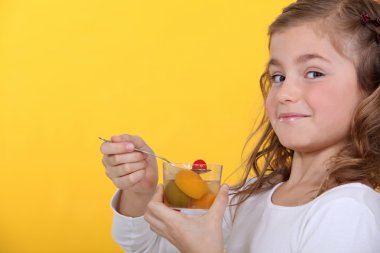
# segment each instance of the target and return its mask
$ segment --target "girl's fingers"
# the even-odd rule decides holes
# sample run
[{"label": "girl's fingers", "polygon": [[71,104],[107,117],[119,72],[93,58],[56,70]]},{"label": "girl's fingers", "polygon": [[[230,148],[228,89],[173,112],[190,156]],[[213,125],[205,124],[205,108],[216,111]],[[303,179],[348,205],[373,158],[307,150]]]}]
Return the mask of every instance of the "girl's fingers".
[{"label": "girl's fingers", "polygon": [[147,166],[147,162],[144,160],[137,162],[126,163],[119,165],[111,167],[107,167],[106,172],[107,176],[111,178],[116,178],[125,176],[137,171],[142,170],[144,170]]},{"label": "girl's fingers", "polygon": [[144,154],[140,152],[132,152],[130,153],[119,154],[111,155],[105,155],[103,159],[104,163],[105,164],[109,166],[114,166],[126,163],[140,162],[139,161],[145,160],[146,156],[144,156]]},{"label": "girl's fingers", "polygon": [[143,148],[147,146],[143,139],[141,137],[137,136],[136,136],[125,134],[122,135],[114,136],[111,137],[111,141],[116,143],[125,142],[133,143],[138,148]]},{"label": "girl's fingers", "polygon": [[166,223],[170,221],[171,220],[178,218],[182,214],[178,212],[173,210],[165,205],[163,202],[163,185],[161,184],[157,186],[156,191],[151,200],[148,204],[146,213],[151,216],[153,216],[160,220],[165,222]]},{"label": "girl's fingers", "polygon": [[183,223],[185,216],[181,213],[173,210],[164,205],[160,200],[162,197],[162,193],[160,193],[162,186],[158,186],[158,190],[148,205],[146,213],[144,214],[144,218],[150,225],[152,230],[164,237],[170,240],[173,233],[172,231],[178,231],[179,228]]},{"label": "girl's fingers", "polygon": [[120,154],[131,152],[134,150],[135,146],[132,142],[125,142],[117,143],[109,142],[106,142],[102,143],[100,148],[101,152],[105,155],[109,155]]},{"label": "girl's fingers", "polygon": [[161,221],[152,215],[151,215],[147,212],[146,214],[145,212],[144,218],[147,223],[149,223],[151,230],[152,230],[158,234],[160,235],[164,235],[163,234],[166,229],[166,225]]},{"label": "girl's fingers", "polygon": [[219,191],[214,201],[207,214],[208,216],[213,217],[218,221],[222,219],[224,215],[226,207],[227,207],[228,203],[228,196],[229,186],[225,184],[223,184],[219,190]]},{"label": "girl's fingers", "polygon": [[148,204],[147,209],[146,215],[148,215],[156,218],[160,220],[163,213],[173,211],[164,204],[163,203],[163,186],[164,185],[160,184],[158,185],[157,186],[156,191],[151,200]]},{"label": "girl's fingers", "polygon": [[150,229],[158,235],[165,238],[174,244],[175,240],[173,240],[173,233],[172,231],[165,223],[158,219],[153,216],[148,215],[144,215],[144,218],[146,222],[150,225]]},{"label": "girl's fingers", "polygon": [[121,177],[112,178],[113,181],[116,187],[117,187],[120,189],[127,189],[133,186],[141,181],[145,176],[145,170],[137,170],[137,171]]}]

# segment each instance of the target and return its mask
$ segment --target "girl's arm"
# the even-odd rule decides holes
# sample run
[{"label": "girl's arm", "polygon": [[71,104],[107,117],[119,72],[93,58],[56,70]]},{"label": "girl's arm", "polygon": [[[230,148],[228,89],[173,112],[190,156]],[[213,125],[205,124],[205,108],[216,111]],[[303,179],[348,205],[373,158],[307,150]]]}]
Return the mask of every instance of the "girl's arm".
[{"label": "girl's arm", "polygon": [[119,201],[122,194],[122,190],[119,190],[112,199],[111,203],[111,207],[114,212],[113,224],[112,229],[112,236],[115,241],[125,252],[130,253],[149,253],[153,252],[158,253],[178,253],[179,251],[171,244],[165,239],[160,237],[155,233],[151,230],[149,224],[144,220],[143,216],[131,217],[126,216],[121,213],[117,210],[117,207],[120,206]]}]

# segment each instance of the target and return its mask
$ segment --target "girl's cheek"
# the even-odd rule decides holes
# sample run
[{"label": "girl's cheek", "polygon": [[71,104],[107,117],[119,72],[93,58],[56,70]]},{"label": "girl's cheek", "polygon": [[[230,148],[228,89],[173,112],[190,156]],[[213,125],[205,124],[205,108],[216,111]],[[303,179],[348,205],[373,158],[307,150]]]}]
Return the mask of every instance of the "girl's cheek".
[{"label": "girl's cheek", "polygon": [[267,98],[265,102],[265,108],[268,116],[270,120],[274,118],[275,116],[275,101],[273,100],[274,96],[273,98],[273,93],[269,93]]}]

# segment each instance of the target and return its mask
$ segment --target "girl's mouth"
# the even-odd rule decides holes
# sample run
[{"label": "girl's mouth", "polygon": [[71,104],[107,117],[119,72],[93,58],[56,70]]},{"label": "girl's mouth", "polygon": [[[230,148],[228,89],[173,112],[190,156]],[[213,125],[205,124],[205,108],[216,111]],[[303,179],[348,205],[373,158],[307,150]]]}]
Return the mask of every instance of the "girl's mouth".
[{"label": "girl's mouth", "polygon": [[307,117],[311,117],[309,115],[298,113],[280,113],[278,117],[280,121],[294,121],[302,119]]}]

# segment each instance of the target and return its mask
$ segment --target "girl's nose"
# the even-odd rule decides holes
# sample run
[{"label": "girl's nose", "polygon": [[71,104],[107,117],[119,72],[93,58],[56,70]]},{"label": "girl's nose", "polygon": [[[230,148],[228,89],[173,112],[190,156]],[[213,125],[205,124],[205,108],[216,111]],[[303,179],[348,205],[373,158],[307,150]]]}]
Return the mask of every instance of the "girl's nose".
[{"label": "girl's nose", "polygon": [[283,103],[292,102],[296,102],[300,99],[301,95],[301,91],[297,84],[296,80],[292,79],[287,77],[282,83],[282,84],[277,91],[277,98],[279,102]]}]

